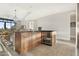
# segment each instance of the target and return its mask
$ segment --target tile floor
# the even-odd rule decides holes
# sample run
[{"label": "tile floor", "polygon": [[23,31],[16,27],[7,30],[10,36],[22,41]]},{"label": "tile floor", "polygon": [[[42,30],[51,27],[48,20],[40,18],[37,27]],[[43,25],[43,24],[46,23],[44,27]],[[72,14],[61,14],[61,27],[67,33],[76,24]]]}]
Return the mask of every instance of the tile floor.
[{"label": "tile floor", "polygon": [[[75,56],[75,53],[76,51],[74,46],[68,45],[67,44],[59,43],[57,42],[56,47],[54,48],[50,46],[44,45],[43,44],[35,48],[34,48],[30,51],[25,56]],[[0,56],[8,56],[8,54],[4,51],[4,48],[3,51],[0,52]],[[3,48],[3,47],[2,47]],[[13,52],[12,53],[13,53]]]},{"label": "tile floor", "polygon": [[33,56],[75,56],[75,51],[76,53],[75,48],[75,47],[64,44],[60,43],[57,43],[56,47],[54,48],[50,46],[45,45],[41,45],[33,49],[29,52],[28,53],[27,55],[30,56],[28,55]]}]

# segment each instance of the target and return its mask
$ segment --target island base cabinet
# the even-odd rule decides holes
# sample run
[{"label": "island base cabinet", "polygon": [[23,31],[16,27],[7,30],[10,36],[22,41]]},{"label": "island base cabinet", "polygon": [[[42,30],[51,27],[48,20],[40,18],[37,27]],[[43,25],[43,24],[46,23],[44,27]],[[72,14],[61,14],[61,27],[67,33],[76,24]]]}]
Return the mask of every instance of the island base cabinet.
[{"label": "island base cabinet", "polygon": [[[45,32],[41,31],[39,31],[32,33],[31,31],[27,31],[25,32],[16,32],[15,35],[15,51],[19,53],[20,54],[25,55],[32,49],[36,47],[37,47],[43,43],[45,44],[50,43],[51,45],[49,46],[55,47],[56,43],[56,32],[51,32],[53,31],[49,32],[43,31]],[[48,40],[48,39],[50,39],[49,43]],[[47,41],[44,41],[45,40]]]},{"label": "island base cabinet", "polygon": [[41,43],[41,32],[37,32],[33,34],[32,32],[16,32],[15,35],[15,51],[19,53],[20,54],[24,55],[28,53],[31,49],[36,47],[40,45]]}]

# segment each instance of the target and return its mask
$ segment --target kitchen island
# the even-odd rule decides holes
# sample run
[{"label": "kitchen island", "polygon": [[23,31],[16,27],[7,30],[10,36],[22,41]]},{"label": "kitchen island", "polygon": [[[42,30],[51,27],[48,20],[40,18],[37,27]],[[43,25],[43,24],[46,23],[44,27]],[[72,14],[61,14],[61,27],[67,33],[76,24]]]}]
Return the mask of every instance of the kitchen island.
[{"label": "kitchen island", "polygon": [[18,52],[18,53],[23,55],[27,54],[27,52],[36,47],[42,44],[50,45],[51,47],[55,47],[56,43],[56,32],[54,31],[49,31],[44,30],[40,31],[23,31],[15,32],[15,51]]}]

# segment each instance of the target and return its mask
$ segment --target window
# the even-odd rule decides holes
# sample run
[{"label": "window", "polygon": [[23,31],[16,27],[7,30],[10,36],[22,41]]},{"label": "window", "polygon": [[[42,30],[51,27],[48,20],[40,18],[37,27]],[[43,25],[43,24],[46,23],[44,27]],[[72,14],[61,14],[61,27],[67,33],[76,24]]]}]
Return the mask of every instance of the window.
[{"label": "window", "polygon": [[6,27],[7,29],[11,29],[15,24],[14,22],[6,22]]},{"label": "window", "polygon": [[4,29],[4,22],[0,22],[0,29]]},{"label": "window", "polygon": [[12,20],[1,18],[0,19],[0,29],[10,29],[14,27],[15,26],[15,22]]},{"label": "window", "polygon": [[11,29],[11,23],[6,22],[6,27],[7,29]]}]

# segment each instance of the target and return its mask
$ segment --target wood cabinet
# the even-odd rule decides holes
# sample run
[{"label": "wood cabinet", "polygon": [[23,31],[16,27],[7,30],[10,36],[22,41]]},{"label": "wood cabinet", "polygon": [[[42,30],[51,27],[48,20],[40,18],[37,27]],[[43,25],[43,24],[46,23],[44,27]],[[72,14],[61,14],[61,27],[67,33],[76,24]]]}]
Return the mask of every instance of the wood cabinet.
[{"label": "wood cabinet", "polygon": [[[50,42],[52,47],[53,46],[54,48],[56,41],[56,37],[55,32],[50,31],[52,32],[42,31],[36,31],[34,32],[30,31],[26,31],[24,32],[16,32],[15,35],[15,51],[19,53],[20,54],[24,55],[25,54],[30,50],[33,48],[37,47],[38,46],[42,43],[44,43],[44,41],[43,40],[47,38],[47,37],[51,39]],[[45,41],[45,43],[46,43],[46,42]]]},{"label": "wood cabinet", "polygon": [[27,32],[16,32],[15,35],[15,51],[16,51],[20,54],[25,54],[30,50],[35,47],[41,44],[41,32],[35,32],[33,33],[29,31]]},{"label": "wood cabinet", "polygon": [[16,32],[18,33],[15,33],[15,49],[16,47],[15,52],[16,50],[19,54],[21,50],[21,48],[20,50],[21,46],[21,36],[20,32]]},{"label": "wood cabinet", "polygon": [[46,44],[47,45],[52,46],[52,41],[51,32],[41,32],[42,36],[42,44]]},{"label": "wood cabinet", "polygon": [[56,32],[48,31],[42,31],[41,33],[42,37],[41,35],[42,40],[42,44],[47,44],[45,45],[53,46],[54,47],[56,43]]},{"label": "wood cabinet", "polygon": [[32,48],[36,47],[41,44],[41,32],[35,32],[35,33],[32,37]]},{"label": "wood cabinet", "polygon": [[56,32],[51,32],[52,42],[52,47],[55,47],[56,45]]}]

